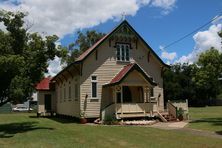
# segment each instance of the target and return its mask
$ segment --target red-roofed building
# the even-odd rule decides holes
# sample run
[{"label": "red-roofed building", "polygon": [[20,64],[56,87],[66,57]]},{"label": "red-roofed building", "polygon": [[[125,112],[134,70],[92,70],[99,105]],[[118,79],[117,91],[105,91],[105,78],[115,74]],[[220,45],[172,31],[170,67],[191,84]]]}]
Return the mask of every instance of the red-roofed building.
[{"label": "red-roofed building", "polygon": [[[151,116],[154,112],[164,111],[163,80],[163,72],[168,67],[157,55],[153,50],[133,28],[127,21],[123,21],[113,30],[101,39],[90,48],[83,53],[76,61],[68,66],[51,79],[47,78],[43,79],[36,87],[37,91],[41,94],[38,98],[40,103],[38,113],[46,113],[50,108],[46,103],[50,103],[46,100],[51,100],[51,111],[63,115],[79,117],[84,114],[84,118],[99,118],[103,119],[108,116],[109,116],[119,119],[133,117],[140,117]],[[54,89],[51,89],[50,84],[54,86]]]},{"label": "red-roofed building", "polygon": [[35,86],[37,87],[35,87],[37,91],[49,91],[50,89],[50,80],[53,78],[49,77],[47,77],[43,79]]}]

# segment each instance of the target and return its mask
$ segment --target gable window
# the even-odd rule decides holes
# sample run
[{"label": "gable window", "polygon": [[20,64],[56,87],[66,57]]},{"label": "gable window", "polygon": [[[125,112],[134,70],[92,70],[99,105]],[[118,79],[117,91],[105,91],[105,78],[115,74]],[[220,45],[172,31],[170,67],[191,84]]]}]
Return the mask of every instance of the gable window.
[{"label": "gable window", "polygon": [[129,61],[129,44],[117,44],[116,46],[117,50],[116,53],[117,57],[117,61]]},{"label": "gable window", "polygon": [[92,76],[91,79],[91,97],[93,98],[97,98],[97,76]]}]

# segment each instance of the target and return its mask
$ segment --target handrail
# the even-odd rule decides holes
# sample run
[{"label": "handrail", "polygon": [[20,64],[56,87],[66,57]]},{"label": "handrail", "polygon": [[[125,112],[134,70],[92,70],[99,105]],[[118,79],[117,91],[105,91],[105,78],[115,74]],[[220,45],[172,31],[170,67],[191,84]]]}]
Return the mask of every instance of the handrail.
[{"label": "handrail", "polygon": [[104,120],[106,116],[107,118],[108,116],[112,117],[115,112],[115,108],[114,104],[116,103],[112,103],[108,105],[104,108],[102,109],[101,110],[101,119]]},{"label": "handrail", "polygon": [[167,121],[162,115],[162,114],[157,111],[157,113],[159,117],[163,122],[167,122]]},{"label": "handrail", "polygon": [[102,108],[101,111],[102,111],[112,105],[116,103],[114,103],[113,102],[109,104]]},{"label": "handrail", "polygon": [[167,107],[169,115],[171,115],[175,118],[177,118],[177,107],[175,107],[168,99],[167,106]]}]

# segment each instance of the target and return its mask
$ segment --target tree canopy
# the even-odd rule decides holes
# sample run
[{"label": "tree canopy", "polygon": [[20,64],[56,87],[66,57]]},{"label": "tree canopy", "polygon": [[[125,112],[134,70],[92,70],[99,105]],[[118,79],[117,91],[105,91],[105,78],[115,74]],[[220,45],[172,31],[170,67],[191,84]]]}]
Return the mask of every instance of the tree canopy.
[{"label": "tree canopy", "polygon": [[221,89],[221,83],[219,80],[220,76],[221,78],[222,70],[222,53],[218,52],[219,51],[214,48],[212,48],[201,54],[197,62],[193,64],[178,64],[172,65],[171,69],[167,70],[165,73],[164,78],[164,82],[165,100],[184,99],[188,99],[190,104],[190,105],[194,106],[213,105],[216,98],[219,93],[220,93]]},{"label": "tree canopy", "polygon": [[98,32],[94,30],[90,30],[92,31],[80,32],[81,31],[77,32],[77,34],[78,36],[76,40],[67,47],[69,48],[66,48],[68,53],[71,53],[63,56],[62,60],[68,64],[69,64],[75,61],[79,56],[82,53],[92,46],[106,34],[99,32]]},{"label": "tree canopy", "polygon": [[27,29],[24,26],[24,19],[26,15],[21,12],[15,12],[0,11],[0,23],[3,23],[7,31],[0,30],[0,106],[10,101],[15,103],[18,102],[22,102],[28,98],[32,93],[34,89],[35,84],[41,80],[47,70],[48,64],[46,63],[50,60],[53,60],[56,55],[61,56],[62,52],[62,48],[57,48],[55,43],[59,38],[55,35],[43,37],[37,33],[29,33]]}]

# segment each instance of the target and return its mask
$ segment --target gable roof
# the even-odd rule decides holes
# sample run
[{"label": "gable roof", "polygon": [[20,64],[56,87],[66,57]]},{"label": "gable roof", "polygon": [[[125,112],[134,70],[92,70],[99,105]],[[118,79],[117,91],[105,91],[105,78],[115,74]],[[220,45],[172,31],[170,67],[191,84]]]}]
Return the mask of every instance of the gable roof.
[{"label": "gable roof", "polygon": [[35,89],[39,91],[40,90],[44,90],[42,91],[46,90],[44,91],[49,90],[50,90],[50,82],[52,78],[50,77],[48,77],[43,79],[36,85]]},{"label": "gable roof", "polygon": [[53,79],[54,79],[73,65],[76,64],[78,65],[79,64],[83,61],[97,48],[107,39],[116,31],[123,25],[126,24],[136,35],[145,45],[148,49],[149,48],[152,53],[160,62],[161,63],[166,67],[170,67],[170,66],[164,63],[160,58],[153,50],[144,40],[133,28],[125,19],[123,22],[122,22],[117,26],[109,33],[102,38],[98,41],[91,47],[81,54],[76,60],[76,61],[70,64],[56,75]]},{"label": "gable roof", "polygon": [[80,58],[77,58],[76,62],[80,62],[84,60],[86,58],[100,45],[108,38],[123,25],[126,24],[131,30],[132,31],[133,31],[140,40],[144,43],[147,48],[149,48],[152,53],[160,62],[162,64],[166,67],[169,67],[169,65],[165,64],[160,58],[154,51],[145,41],[135,30],[125,19],[122,23],[121,23],[109,33],[102,38],[91,47],[84,52],[78,57]]},{"label": "gable roof", "polygon": [[144,78],[152,85],[157,85],[157,83],[149,76],[140,68],[141,67],[137,65],[139,64],[134,63],[130,63],[132,64],[129,64],[123,67],[119,73],[110,81],[111,82],[107,84],[104,86],[116,85],[121,83],[124,79],[125,78],[129,75],[128,74],[134,70],[136,70],[143,75]]}]

